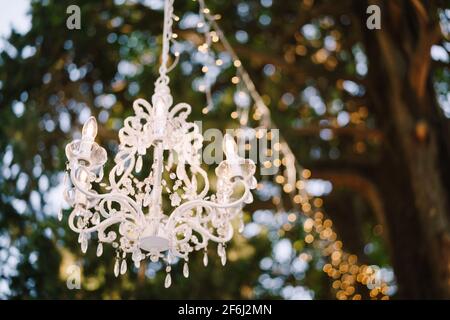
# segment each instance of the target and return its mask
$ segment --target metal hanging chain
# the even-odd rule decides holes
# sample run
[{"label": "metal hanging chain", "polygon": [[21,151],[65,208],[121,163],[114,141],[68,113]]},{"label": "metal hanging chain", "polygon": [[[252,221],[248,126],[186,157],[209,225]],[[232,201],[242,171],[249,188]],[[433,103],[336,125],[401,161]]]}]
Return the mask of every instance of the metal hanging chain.
[{"label": "metal hanging chain", "polygon": [[159,70],[159,76],[157,80],[156,79],[156,84],[163,84],[168,85],[170,80],[167,75],[168,71],[168,65],[170,46],[170,42],[172,38],[172,34],[173,14],[174,9],[173,8],[174,0],[165,0],[164,9],[164,21],[163,28],[162,43],[161,64]]}]

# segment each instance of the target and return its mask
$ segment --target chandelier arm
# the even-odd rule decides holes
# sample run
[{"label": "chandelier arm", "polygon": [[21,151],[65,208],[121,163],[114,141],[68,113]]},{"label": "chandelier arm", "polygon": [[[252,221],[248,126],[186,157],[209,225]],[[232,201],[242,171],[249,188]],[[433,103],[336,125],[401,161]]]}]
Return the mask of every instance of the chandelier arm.
[{"label": "chandelier arm", "polygon": [[208,239],[218,243],[228,242],[233,237],[234,231],[231,222],[228,222],[228,230],[227,235],[222,238],[214,235],[205,228],[200,225],[196,223],[190,222],[188,222],[192,229],[198,232],[203,235],[206,235]]},{"label": "chandelier arm", "polygon": [[180,234],[180,231],[184,231],[183,232],[182,238],[175,237],[176,241],[176,242],[179,246],[181,244],[188,243],[189,242],[192,235],[192,228],[189,226],[188,221],[184,221],[186,222],[183,224],[181,224],[174,228],[174,230],[173,234],[176,235]]},{"label": "chandelier arm", "polygon": [[[181,239],[175,238],[174,242],[172,242],[172,248],[171,253],[175,256],[182,258],[186,258],[189,252],[185,252],[183,253],[176,249],[177,246],[188,243],[191,239],[192,235],[192,231],[196,231],[201,237],[202,241],[196,243],[196,251],[206,247],[209,240],[213,241],[217,243],[222,243],[230,241],[232,239],[234,232],[232,224],[228,222],[227,234],[225,236],[221,237],[213,235],[213,234],[199,224],[188,220],[185,220],[183,224],[174,230],[188,226],[188,234]],[[175,231],[174,234],[178,234]]]},{"label": "chandelier arm", "polygon": [[[202,191],[198,194],[196,196],[200,198],[204,198],[208,192],[209,190],[209,181],[207,175],[207,174],[200,166],[191,164],[191,168],[192,176],[194,176],[198,174],[202,177],[204,184]],[[186,186],[191,187],[192,187],[192,179],[191,181],[187,175],[186,176],[184,180],[183,180]]]},{"label": "chandelier arm", "polygon": [[[109,177],[110,186],[114,189],[120,189],[123,183],[123,180],[129,176],[133,169],[136,161],[134,157],[137,151],[137,147],[131,147],[127,157],[123,159],[121,164],[117,164],[112,168],[110,172]],[[130,159],[130,163],[124,171],[121,176],[118,182],[113,178],[115,177],[118,169],[117,165],[125,165],[125,163]]]},{"label": "chandelier arm", "polygon": [[[96,226],[84,229],[76,227],[74,223],[75,215],[73,211],[72,214],[69,216],[68,223],[71,230],[77,233],[81,233],[88,234],[95,232],[97,232],[99,241],[104,242],[112,242],[116,239],[117,235],[114,231],[110,231],[108,235],[105,234],[105,230],[109,227],[118,223],[123,223],[128,221],[127,218],[131,220],[130,223],[136,224],[135,217],[129,214],[123,213],[116,215],[118,216],[108,218],[97,225]],[[135,238],[131,240],[136,240]]]},{"label": "chandelier arm", "polygon": [[110,199],[114,201],[118,202],[126,207],[131,212],[135,213],[139,218],[144,218],[144,215],[138,206],[136,202],[135,202],[130,198],[123,195],[119,193],[111,192],[104,194],[97,194],[84,189],[80,184],[76,178],[74,171],[75,170],[71,170],[70,176],[72,182],[77,190],[81,192],[87,196],[91,198],[98,199]]},{"label": "chandelier arm", "polygon": [[200,192],[199,196],[203,198],[204,197],[205,197],[209,190],[209,180],[207,176],[207,174],[204,170],[199,167],[197,167],[201,170],[199,170],[199,174],[203,177],[204,183],[204,187],[202,191],[203,192]]},{"label": "chandelier arm", "polygon": [[223,237],[213,236],[209,231],[198,224],[195,224],[191,222],[186,221],[185,225],[189,226],[189,235],[180,240],[176,238],[174,242],[171,247],[176,248],[171,250],[171,254],[177,257],[182,258],[186,258],[190,252],[180,251],[176,249],[177,245],[188,243],[191,239],[192,234],[192,230],[196,231],[202,237],[202,241],[196,245],[196,251],[207,247],[207,244],[209,240],[213,241],[217,243],[222,243],[230,241],[233,236],[234,232],[231,224],[229,222],[227,235]]},{"label": "chandelier arm", "polygon": [[174,219],[180,214],[188,210],[192,209],[196,207],[205,207],[221,209],[225,209],[238,206],[242,204],[248,197],[250,193],[250,188],[245,182],[239,181],[244,185],[245,189],[244,193],[240,198],[232,202],[228,203],[218,203],[207,200],[199,200],[201,199],[194,200],[184,203],[175,209],[170,216],[167,223],[167,227],[171,227],[174,222]]},{"label": "chandelier arm", "polygon": [[[99,207],[99,210],[98,210],[103,218],[107,219],[111,217],[111,215],[115,213],[114,209],[111,206],[112,202],[114,202],[110,199],[106,198],[100,200],[97,206]],[[105,205],[106,203],[107,208],[106,210]],[[108,211],[109,209],[109,213]]]},{"label": "chandelier arm", "polygon": [[[192,109],[190,105],[184,102],[182,102],[177,104],[170,109],[168,113],[168,117],[172,119],[176,117],[177,116],[178,117],[183,116],[181,117],[186,117],[191,113],[191,109]],[[178,115],[177,114],[177,113],[184,109],[187,109]]]},{"label": "chandelier arm", "polygon": [[74,221],[76,214],[75,215],[73,211],[70,215],[68,220],[69,226],[74,232],[81,233],[91,233],[97,231],[102,228],[104,229],[108,227],[117,223],[122,222],[126,219],[125,218],[122,213],[116,217],[111,217],[107,219],[106,219],[97,225],[89,228],[84,229],[76,227]]}]

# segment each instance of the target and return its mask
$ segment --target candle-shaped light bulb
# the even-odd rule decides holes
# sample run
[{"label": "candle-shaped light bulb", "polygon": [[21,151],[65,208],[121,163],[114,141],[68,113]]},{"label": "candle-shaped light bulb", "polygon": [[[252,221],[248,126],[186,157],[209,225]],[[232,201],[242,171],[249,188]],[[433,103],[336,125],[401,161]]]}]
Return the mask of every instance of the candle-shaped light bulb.
[{"label": "candle-shaped light bulb", "polygon": [[94,141],[95,138],[97,134],[97,123],[94,117],[90,117],[85,123],[83,127],[82,134],[82,140],[90,141]]},{"label": "candle-shaped light bulb", "polygon": [[229,134],[225,134],[223,141],[223,149],[227,159],[236,159],[238,156],[238,148],[236,143],[233,137]]}]

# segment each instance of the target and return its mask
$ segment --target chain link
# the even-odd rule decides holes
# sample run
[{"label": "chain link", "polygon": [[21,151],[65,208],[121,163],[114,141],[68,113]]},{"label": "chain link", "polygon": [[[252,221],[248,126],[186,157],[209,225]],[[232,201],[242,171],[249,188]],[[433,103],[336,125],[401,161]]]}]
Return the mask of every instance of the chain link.
[{"label": "chain link", "polygon": [[162,43],[161,64],[159,70],[159,76],[155,84],[158,88],[162,85],[168,86],[169,82],[169,77],[167,76],[168,68],[169,53],[170,49],[170,43],[172,36],[173,14],[174,9],[173,8],[174,0],[165,0],[164,11],[164,23],[163,28]]}]

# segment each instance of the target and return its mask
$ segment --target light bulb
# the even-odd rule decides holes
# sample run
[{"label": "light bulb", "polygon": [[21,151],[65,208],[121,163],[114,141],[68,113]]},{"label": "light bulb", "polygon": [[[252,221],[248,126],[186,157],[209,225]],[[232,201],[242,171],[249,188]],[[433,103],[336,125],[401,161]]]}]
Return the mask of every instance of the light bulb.
[{"label": "light bulb", "polygon": [[90,117],[85,123],[82,130],[82,140],[93,141],[95,138],[97,134],[97,123],[94,117]]},{"label": "light bulb", "polygon": [[237,145],[233,137],[229,134],[225,134],[223,141],[223,149],[227,159],[234,159],[238,157],[238,150]]}]

